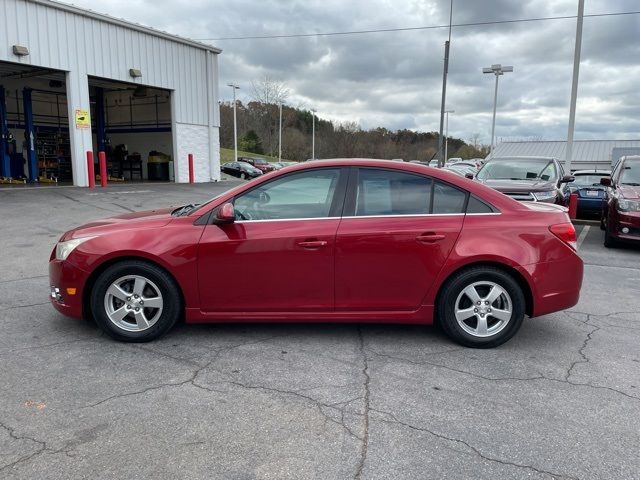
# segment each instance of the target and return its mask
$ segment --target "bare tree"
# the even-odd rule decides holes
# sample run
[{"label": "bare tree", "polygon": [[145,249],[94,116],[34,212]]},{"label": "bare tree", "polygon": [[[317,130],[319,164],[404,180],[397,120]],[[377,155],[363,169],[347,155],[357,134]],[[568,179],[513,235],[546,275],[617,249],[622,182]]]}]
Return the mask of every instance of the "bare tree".
[{"label": "bare tree", "polygon": [[290,92],[284,83],[269,76],[267,74],[259,80],[251,82],[252,88],[252,99],[256,102],[264,104],[275,104],[284,103],[288,97]]}]

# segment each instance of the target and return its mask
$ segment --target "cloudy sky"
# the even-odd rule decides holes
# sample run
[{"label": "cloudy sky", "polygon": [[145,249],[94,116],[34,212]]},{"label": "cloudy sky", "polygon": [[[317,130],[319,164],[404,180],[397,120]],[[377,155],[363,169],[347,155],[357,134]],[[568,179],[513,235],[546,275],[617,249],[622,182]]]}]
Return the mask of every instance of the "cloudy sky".
[{"label": "cloudy sky", "polygon": [[[445,28],[368,34],[249,40],[220,40],[225,37],[318,33],[440,25],[448,23],[450,0],[192,0],[188,2],[174,0],[74,0],[74,4],[194,39],[219,39],[207,41],[223,49],[220,59],[221,86],[231,81],[241,85],[240,100],[249,99],[251,82],[267,75],[285,83],[290,90],[289,104],[317,109],[320,117],[340,121],[356,121],[364,128],[383,126],[391,129],[438,130],[442,76],[443,46],[449,32]],[[496,63],[514,66],[514,72],[500,78],[496,135],[504,139],[566,139],[576,23],[575,18],[545,21],[453,27],[447,107],[454,110],[449,123],[450,135],[468,139],[476,132],[484,143],[489,143],[495,76],[481,74],[481,68]],[[640,139],[640,15],[585,18],[576,121],[576,139]],[[453,23],[464,23],[576,15],[578,0],[454,0]],[[639,0],[586,0],[585,15],[640,10]],[[230,99],[230,88],[221,87],[221,99]]]}]

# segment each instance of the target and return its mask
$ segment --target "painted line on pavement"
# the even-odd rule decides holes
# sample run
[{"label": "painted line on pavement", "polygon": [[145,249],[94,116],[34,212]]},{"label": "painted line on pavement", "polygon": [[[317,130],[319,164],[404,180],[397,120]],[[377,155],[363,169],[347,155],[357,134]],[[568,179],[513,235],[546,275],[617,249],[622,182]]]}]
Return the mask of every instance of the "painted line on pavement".
[{"label": "painted line on pavement", "polygon": [[586,225],[582,230],[577,240],[577,249],[580,249],[580,247],[582,243],[586,237],[590,229],[590,225]]}]

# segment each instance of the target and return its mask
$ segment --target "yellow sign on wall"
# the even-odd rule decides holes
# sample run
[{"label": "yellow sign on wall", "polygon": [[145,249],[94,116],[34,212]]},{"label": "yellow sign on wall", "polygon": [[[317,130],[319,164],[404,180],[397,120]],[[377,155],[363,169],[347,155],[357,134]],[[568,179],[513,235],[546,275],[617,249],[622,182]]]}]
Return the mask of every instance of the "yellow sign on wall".
[{"label": "yellow sign on wall", "polygon": [[79,109],[75,109],[75,120],[76,128],[81,129],[87,129],[91,126],[89,114],[89,110]]}]

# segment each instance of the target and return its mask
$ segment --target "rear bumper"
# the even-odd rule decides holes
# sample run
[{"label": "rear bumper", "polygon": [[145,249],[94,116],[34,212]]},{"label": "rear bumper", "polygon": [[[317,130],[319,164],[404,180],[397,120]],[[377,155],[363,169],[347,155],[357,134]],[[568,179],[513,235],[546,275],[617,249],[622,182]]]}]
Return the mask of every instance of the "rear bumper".
[{"label": "rear bumper", "polygon": [[590,198],[580,197],[578,200],[578,205],[577,207],[579,212],[586,212],[600,215],[602,213],[603,203],[603,199],[594,197],[595,198]]},{"label": "rear bumper", "polygon": [[[80,319],[83,315],[82,308],[83,288],[88,277],[87,273],[67,261],[59,261],[54,259],[49,262],[49,283],[52,289],[49,297],[54,308],[64,315]],[[55,295],[55,288],[59,295]]]},{"label": "rear bumper", "polygon": [[521,267],[521,273],[531,280],[533,307],[531,316],[535,317],[563,310],[574,306],[578,303],[583,279],[583,262],[577,254],[572,253],[562,259],[554,261],[528,265]]}]

